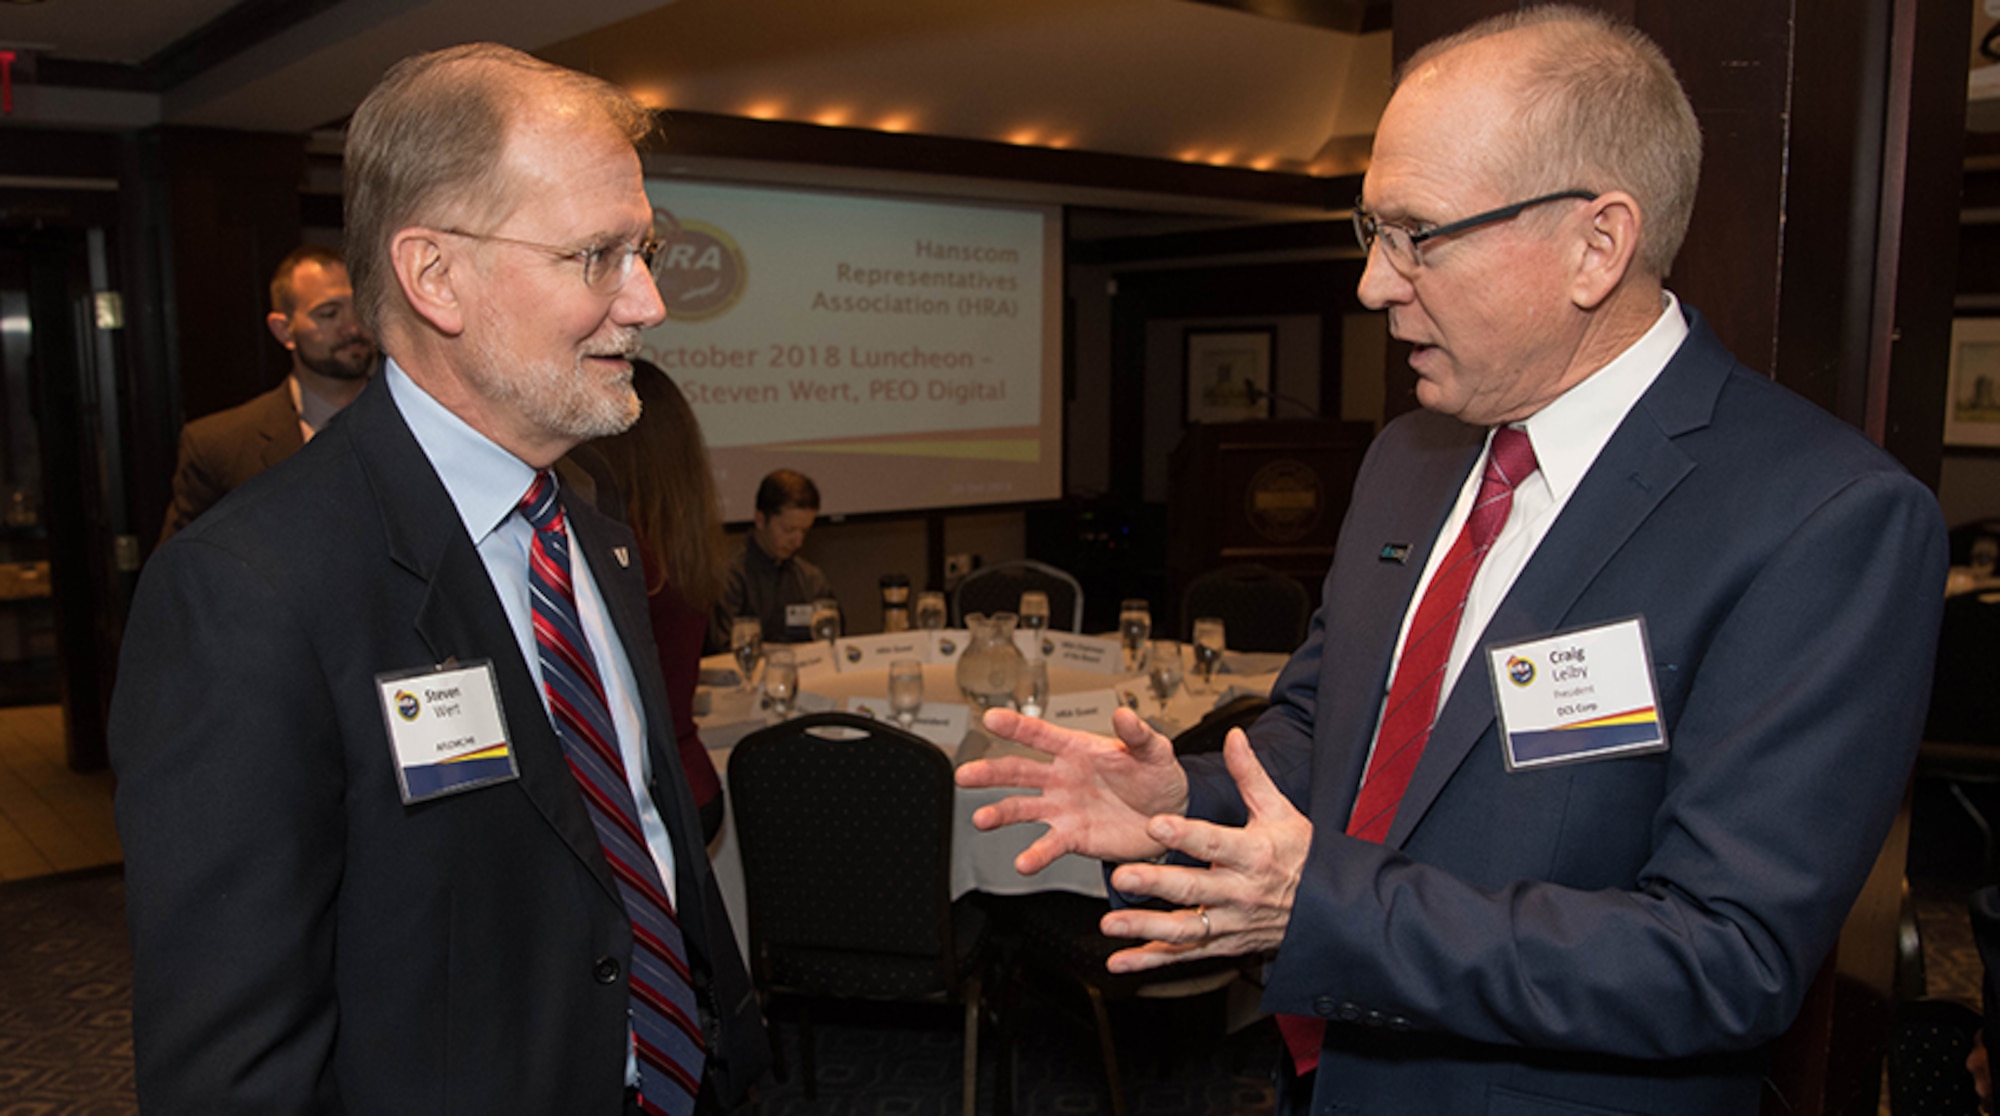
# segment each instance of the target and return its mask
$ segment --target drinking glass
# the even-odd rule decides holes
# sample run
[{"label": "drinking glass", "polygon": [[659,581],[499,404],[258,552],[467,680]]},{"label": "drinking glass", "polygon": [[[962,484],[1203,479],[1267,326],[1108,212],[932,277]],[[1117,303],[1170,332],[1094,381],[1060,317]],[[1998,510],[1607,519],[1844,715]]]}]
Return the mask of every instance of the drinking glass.
[{"label": "drinking glass", "polygon": [[1973,542],[1969,556],[1969,564],[1974,576],[1984,579],[1993,575],[1996,565],[1996,561],[2000,559],[2000,544],[1990,537],[1980,537]]},{"label": "drinking glass", "polygon": [[1030,591],[1022,592],[1019,603],[1019,612],[1021,627],[1031,632],[1040,633],[1048,627],[1050,612],[1048,597],[1044,591]]},{"label": "drinking glass", "polygon": [[813,601],[810,624],[811,635],[814,640],[830,642],[838,638],[841,633],[841,616],[837,600],[831,597],[822,597]]},{"label": "drinking glass", "polygon": [[788,647],[774,647],[767,652],[763,681],[764,694],[769,705],[779,719],[789,718],[797,692],[797,667],[794,653]]},{"label": "drinking glass", "polygon": [[1127,669],[1135,671],[1140,669],[1147,641],[1151,634],[1152,623],[1148,600],[1135,598],[1125,600],[1121,603],[1119,621],[1120,638],[1124,648]]},{"label": "drinking glass", "polygon": [[755,669],[763,654],[761,621],[755,617],[736,617],[732,622],[730,639],[732,652],[739,669],[742,690],[747,691],[752,688]]},{"label": "drinking glass", "polygon": [[1226,650],[1225,623],[1220,617],[1201,617],[1194,620],[1192,628],[1195,659],[1205,685],[1212,687],[1212,677]]},{"label": "drinking glass", "polygon": [[945,627],[946,619],[946,606],[944,594],[938,591],[924,591],[919,596],[915,612],[916,627],[922,630],[939,630]]},{"label": "drinking glass", "polygon": [[1016,703],[1020,712],[1026,716],[1039,718],[1043,715],[1047,707],[1049,693],[1048,660],[1038,657],[1027,662],[1016,677]]},{"label": "drinking glass", "polygon": [[1173,697],[1180,687],[1183,676],[1183,668],[1180,644],[1177,640],[1163,639],[1152,643],[1147,665],[1148,678],[1153,694],[1163,705]]},{"label": "drinking glass", "polygon": [[912,725],[924,702],[924,678],[923,663],[913,658],[892,661],[889,672],[889,701],[897,721],[907,729]]}]

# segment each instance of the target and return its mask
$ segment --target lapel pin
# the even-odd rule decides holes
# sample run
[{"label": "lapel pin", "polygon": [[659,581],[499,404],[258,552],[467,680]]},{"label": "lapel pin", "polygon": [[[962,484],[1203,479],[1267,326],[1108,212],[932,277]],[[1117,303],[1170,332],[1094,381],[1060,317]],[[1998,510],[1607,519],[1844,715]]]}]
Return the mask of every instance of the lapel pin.
[{"label": "lapel pin", "polygon": [[1379,561],[1386,563],[1392,562],[1399,565],[1406,564],[1412,547],[1410,543],[1401,543],[1392,542],[1383,544],[1378,556]]},{"label": "lapel pin", "polygon": [[628,549],[622,546],[618,546],[611,549],[614,558],[621,568],[629,568],[629,556]]}]

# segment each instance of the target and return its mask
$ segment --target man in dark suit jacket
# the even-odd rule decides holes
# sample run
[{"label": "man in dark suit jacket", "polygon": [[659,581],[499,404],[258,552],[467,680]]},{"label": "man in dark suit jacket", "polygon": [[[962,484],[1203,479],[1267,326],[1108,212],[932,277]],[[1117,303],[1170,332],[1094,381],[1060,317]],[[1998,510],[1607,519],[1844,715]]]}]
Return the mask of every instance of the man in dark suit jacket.
[{"label": "man in dark suit jacket", "polygon": [[355,311],[349,277],[342,255],[336,249],[307,244],[288,254],[275,270],[270,286],[271,308],[265,323],[277,341],[292,353],[292,370],[281,384],[237,406],[190,422],[183,427],[171,502],[159,541],[163,542],[247,480],[291,456],[336,413],[356,398],[380,361],[373,341]]},{"label": "man in dark suit jacket", "polygon": [[[665,317],[649,268],[658,252],[634,144],[651,125],[647,113],[614,87],[489,43],[400,62],[358,109],[349,133],[347,205],[358,293],[391,361],[358,400],[282,469],[266,473],[158,551],[144,573],[129,627],[110,724],[134,953],[134,1027],[139,1099],[148,1112],[558,1113],[713,1112],[736,1107],[769,1065],[762,1021],[703,847],[696,810],[679,768],[632,534],[557,485],[560,526],[516,508],[571,445],[626,427],[638,413],[627,361],[640,331]],[[559,553],[576,627],[558,664],[547,631],[548,565]],[[601,681],[602,753],[576,751],[573,679]],[[670,1067],[644,1030],[648,1016],[678,1025]],[[612,778],[591,784],[572,765],[601,762]],[[464,738],[412,736],[418,722],[452,733],[465,722]],[[664,909],[681,943],[659,930]]]},{"label": "man in dark suit jacket", "polygon": [[960,781],[1041,789],[981,810],[978,825],[1047,820],[1053,828],[1017,861],[1028,872],[1071,850],[1119,861],[1110,882],[1175,908],[1113,910],[1104,931],[1149,941],[1112,958],[1119,972],[1275,949],[1264,996],[1290,1047],[1280,1111],[1363,1113],[1756,1113],[1770,1044],[1788,1027],[1882,844],[1915,757],[1945,572],[1943,523],[1931,495],[1856,432],[1742,366],[1661,287],[1691,207],[1700,147],[1693,116],[1663,57],[1638,32],[1592,12],[1534,8],[1479,25],[1412,58],[1381,121],[1355,224],[1369,261],[1359,292],[1412,347],[1422,411],[1390,423],[1367,455],[1310,634],[1275,684],[1270,712],[1213,756],[1174,763],[1170,744],[1121,713],[1114,741],[993,714],[987,725],[1056,756],[967,766]]}]

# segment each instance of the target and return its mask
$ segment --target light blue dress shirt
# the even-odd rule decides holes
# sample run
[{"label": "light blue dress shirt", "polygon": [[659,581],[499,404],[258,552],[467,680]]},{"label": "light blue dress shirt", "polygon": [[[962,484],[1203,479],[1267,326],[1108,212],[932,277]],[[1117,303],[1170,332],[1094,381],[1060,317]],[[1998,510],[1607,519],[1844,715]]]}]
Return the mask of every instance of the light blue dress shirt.
[{"label": "light blue dress shirt", "polygon": [[[549,714],[534,634],[529,583],[529,555],[534,529],[516,509],[537,471],[465,423],[422,389],[391,358],[382,371],[395,404],[444,485],[486,569],[542,700],[544,717]],[[645,725],[632,668],[610,620],[581,546],[571,545],[572,578],[579,618],[602,682],[643,834],[671,901],[678,903],[673,846],[648,789],[650,766],[645,746]]]}]

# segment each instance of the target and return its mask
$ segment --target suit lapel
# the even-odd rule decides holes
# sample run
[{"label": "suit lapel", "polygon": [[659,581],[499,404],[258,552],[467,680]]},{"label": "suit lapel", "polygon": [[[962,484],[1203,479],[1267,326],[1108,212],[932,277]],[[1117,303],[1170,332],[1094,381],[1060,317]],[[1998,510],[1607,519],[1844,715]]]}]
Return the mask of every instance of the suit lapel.
[{"label": "suit lapel", "polygon": [[381,511],[388,553],[394,562],[425,585],[423,600],[411,622],[436,663],[491,659],[520,775],[519,788],[613,899],[622,902],[588,814],[515,637],[482,562],[462,526],[456,509],[379,376],[348,409],[353,414],[344,424]]},{"label": "suit lapel", "polygon": [[1696,466],[1672,438],[1705,424],[1724,380],[1735,363],[1698,316],[1689,310],[1690,332],[1682,347],[1610,439],[1488,623],[1443,706],[1394,819],[1386,844],[1400,848],[1454,773],[1497,721],[1485,647],[1545,636],[1563,628],[1574,604],[1671,492]]},{"label": "suit lapel", "polygon": [[[1339,769],[1318,773],[1315,783],[1340,795],[1333,816],[1345,819],[1351,811],[1367,764],[1402,624],[1445,519],[1484,444],[1484,430],[1436,416],[1419,415],[1411,449],[1396,460],[1395,488],[1377,512],[1342,529],[1369,531],[1349,544],[1367,549],[1359,558],[1364,586],[1338,586],[1344,606],[1327,621],[1340,630],[1327,633],[1329,641],[1354,644],[1354,654],[1327,655],[1319,683],[1335,695],[1320,708],[1366,710],[1361,719],[1321,718],[1319,756],[1341,756],[1346,760]],[[1383,548],[1406,545],[1410,548],[1400,562],[1383,556]],[[1380,663],[1376,671],[1353,670],[1353,663]]]}]

